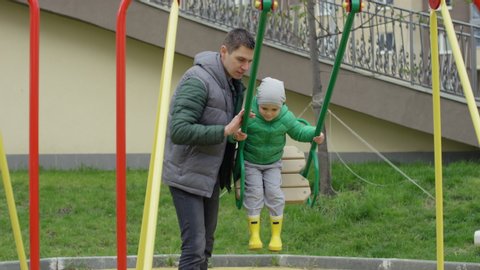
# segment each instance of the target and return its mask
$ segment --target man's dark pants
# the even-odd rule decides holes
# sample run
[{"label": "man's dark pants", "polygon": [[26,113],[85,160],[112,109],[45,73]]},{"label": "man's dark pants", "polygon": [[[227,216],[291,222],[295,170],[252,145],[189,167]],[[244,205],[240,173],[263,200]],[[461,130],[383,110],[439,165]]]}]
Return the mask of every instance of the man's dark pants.
[{"label": "man's dark pants", "polygon": [[214,233],[216,228],[217,222],[219,203],[219,187],[217,183],[211,198],[203,197],[189,193],[174,187],[170,187],[170,190],[176,210],[178,220],[181,234],[182,243],[180,260],[178,269],[183,270],[206,270],[208,267],[208,259],[212,255],[214,239]]}]

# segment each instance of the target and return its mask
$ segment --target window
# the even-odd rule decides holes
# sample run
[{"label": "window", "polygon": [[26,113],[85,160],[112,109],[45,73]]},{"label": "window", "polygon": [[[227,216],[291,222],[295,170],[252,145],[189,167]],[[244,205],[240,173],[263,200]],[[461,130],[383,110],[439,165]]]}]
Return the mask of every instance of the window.
[{"label": "window", "polygon": [[388,32],[386,33],[380,33],[379,36],[378,44],[380,52],[383,54],[388,53],[393,53],[394,49],[394,36],[392,32]]},{"label": "window", "polygon": [[476,47],[479,48],[480,48],[480,12],[477,7],[473,4],[470,5],[471,14],[470,12],[471,16],[470,23],[476,26],[474,28],[474,33],[476,40]]},{"label": "window", "polygon": [[389,5],[393,5],[393,0],[380,0],[379,2],[383,4]]},{"label": "window", "polygon": [[377,8],[380,9],[385,10],[389,10],[393,4],[393,0],[378,0],[378,3]]},{"label": "window", "polygon": [[445,0],[446,6],[447,4],[448,9],[452,9],[452,4],[453,0]]},{"label": "window", "polygon": [[233,3],[234,1],[234,5],[235,7],[242,6],[250,3],[243,3],[246,1],[242,0],[234,0]]},{"label": "window", "polygon": [[321,40],[320,41],[325,49],[324,49],[328,57],[329,53],[332,53],[335,55],[338,47],[338,35],[332,33],[336,33],[337,29],[336,28],[336,23],[335,19],[331,16],[329,17],[328,18],[328,31],[321,30],[323,31],[319,34],[324,36],[325,37],[319,39]]},{"label": "window", "polygon": [[445,32],[441,32],[440,34],[439,32],[438,44],[438,48],[440,56],[441,55],[450,54],[452,53],[450,44],[446,35]]},{"label": "window", "polygon": [[[333,0],[323,0],[318,3],[320,11],[319,12],[320,16],[330,16],[334,15],[335,2],[334,4],[332,1]],[[318,15],[317,13],[316,15]]]},{"label": "window", "polygon": [[476,47],[479,48],[480,48],[480,28],[479,30],[478,28],[474,30],[474,34],[476,42]]},{"label": "window", "polygon": [[478,8],[473,4],[470,5],[471,13],[471,18],[472,22],[474,20],[480,20],[480,12]]}]

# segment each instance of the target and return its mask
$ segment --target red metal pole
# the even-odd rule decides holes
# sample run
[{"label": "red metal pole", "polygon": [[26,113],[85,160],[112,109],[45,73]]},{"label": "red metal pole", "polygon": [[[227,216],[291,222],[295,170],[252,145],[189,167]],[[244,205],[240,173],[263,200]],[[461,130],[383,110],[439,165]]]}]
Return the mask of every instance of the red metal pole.
[{"label": "red metal pole", "polygon": [[30,12],[30,100],[29,123],[29,167],[30,189],[30,270],[40,270],[40,248],[39,225],[39,169],[39,149],[38,145],[39,113],[39,16],[39,6],[37,0],[29,0]]},{"label": "red metal pole", "polygon": [[118,11],[117,18],[116,45],[117,74],[116,81],[117,85],[116,108],[116,138],[117,136],[116,146],[117,156],[116,154],[117,185],[116,189],[117,195],[117,269],[122,270],[127,270],[127,255],[126,226],[127,222],[126,211],[126,89],[126,70],[125,66],[126,36],[126,14],[131,0],[122,0]]}]

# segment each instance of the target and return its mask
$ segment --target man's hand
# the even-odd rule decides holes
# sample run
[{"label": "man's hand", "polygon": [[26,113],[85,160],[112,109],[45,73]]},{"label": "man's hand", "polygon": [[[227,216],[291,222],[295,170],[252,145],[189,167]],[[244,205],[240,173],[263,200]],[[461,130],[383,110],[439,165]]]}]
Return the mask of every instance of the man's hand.
[{"label": "man's hand", "polygon": [[239,130],[241,126],[242,122],[243,114],[244,114],[244,110],[242,109],[231,121],[230,123],[225,126],[224,131],[224,135],[225,137],[231,135],[235,132]]}]

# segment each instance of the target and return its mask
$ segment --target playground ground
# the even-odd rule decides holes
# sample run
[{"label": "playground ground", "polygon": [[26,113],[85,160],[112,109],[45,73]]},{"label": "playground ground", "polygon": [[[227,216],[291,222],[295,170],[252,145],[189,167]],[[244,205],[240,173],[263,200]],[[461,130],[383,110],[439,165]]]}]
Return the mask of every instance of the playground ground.
[{"label": "playground ground", "polygon": [[[437,270],[436,261],[399,259],[391,258],[367,258],[345,257],[311,256],[293,255],[274,254],[272,255],[214,255],[210,262],[212,263],[209,269],[224,270],[294,270],[305,269],[328,270]],[[112,270],[116,269],[116,256],[110,257],[63,257],[42,259],[40,264],[41,270],[80,270],[95,269]],[[179,255],[156,255],[153,259],[153,269],[160,269],[171,270],[176,269],[175,264]],[[445,270],[480,270],[480,263],[445,262],[444,267]],[[0,262],[0,270],[20,270],[18,262],[12,261],[10,262]],[[129,256],[127,260],[127,265],[128,269],[135,269],[136,263],[136,256]]]},{"label": "playground ground", "polygon": [[[273,267],[214,267],[210,269],[221,270],[270,270],[303,270],[304,268],[283,267],[275,267],[271,266]],[[178,268],[172,267],[161,267],[159,268],[154,268],[151,270],[173,270]],[[320,270],[339,270],[337,269],[336,269],[315,268],[315,269]],[[134,268],[129,268],[129,270],[132,270],[136,268]],[[111,270],[116,270],[114,269],[108,269]]]}]

